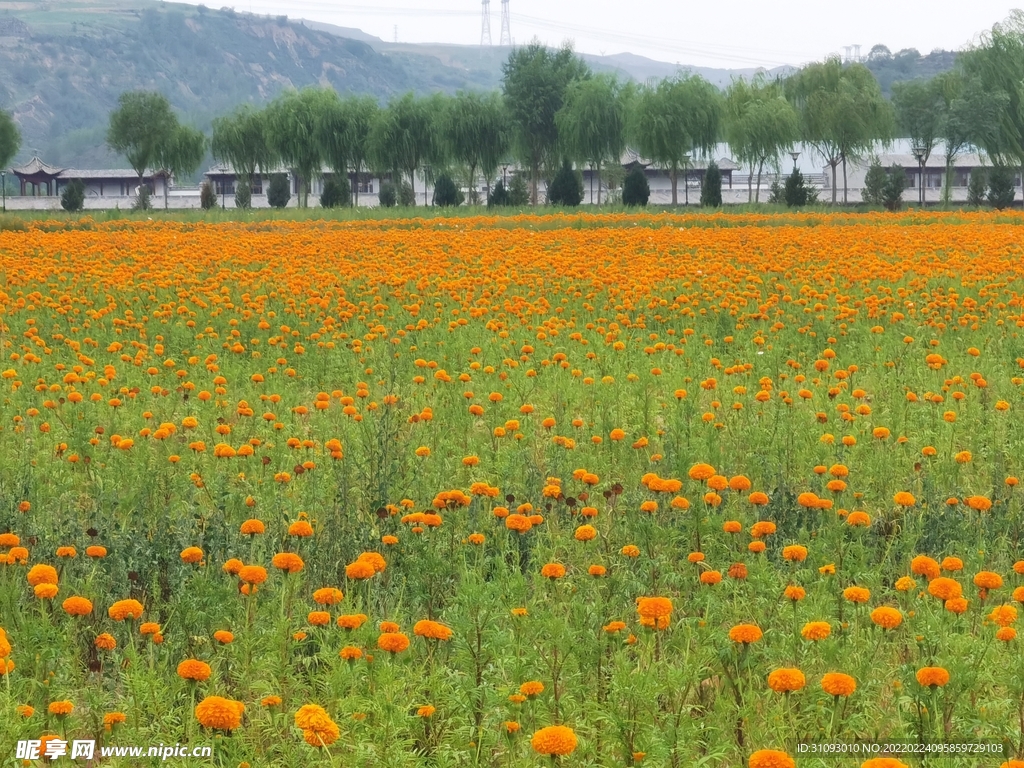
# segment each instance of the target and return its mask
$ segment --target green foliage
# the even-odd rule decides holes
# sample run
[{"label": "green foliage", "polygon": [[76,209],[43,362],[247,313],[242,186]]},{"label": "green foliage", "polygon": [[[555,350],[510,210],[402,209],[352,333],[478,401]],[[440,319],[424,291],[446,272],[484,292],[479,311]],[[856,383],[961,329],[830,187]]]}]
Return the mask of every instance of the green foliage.
[{"label": "green foliage", "polygon": [[891,211],[898,211],[902,206],[902,196],[906,186],[906,173],[902,167],[895,164],[887,171],[876,157],[871,164],[865,177],[865,186],[862,194],[864,202],[873,205],[881,206]]},{"label": "green foliage", "polygon": [[333,178],[328,179],[324,184],[323,191],[320,198],[320,203],[323,208],[331,209],[351,205],[351,186],[348,182],[347,174],[343,177],[343,181]]},{"label": "green foliage", "polygon": [[135,201],[134,200],[130,208],[134,211],[147,211],[153,208],[151,200],[152,194],[148,186],[144,184],[142,184],[139,189],[139,193]]},{"label": "green foliage", "polygon": [[289,180],[287,175],[283,173],[276,173],[270,175],[267,193],[267,197],[268,203],[271,207],[281,209],[286,207],[290,200],[291,196]]},{"label": "green foliage", "polygon": [[229,164],[240,177],[253,177],[258,170],[265,172],[269,170],[271,154],[266,131],[264,113],[248,105],[243,105],[229,115],[214,120],[211,143],[211,153],[215,159]]},{"label": "green foliage", "polygon": [[[798,121],[796,112],[784,97],[781,84],[760,77],[752,81],[736,80],[728,87],[725,95],[726,125],[726,139],[735,157],[751,168],[748,185],[748,202],[758,202],[761,174],[766,167],[778,172],[780,154],[791,147],[798,134]],[[754,186],[756,168],[756,192]]]},{"label": "green foliage", "polygon": [[82,179],[74,179],[64,188],[60,199],[62,208],[66,211],[71,212],[78,212],[82,210],[84,206],[85,192],[85,187]]},{"label": "green foliage", "polygon": [[394,208],[398,203],[398,194],[396,186],[393,182],[383,182],[380,187],[378,197],[380,206],[386,208]]},{"label": "green foliage", "polygon": [[161,93],[138,91],[123,93],[118,102],[118,108],[111,113],[107,135],[107,144],[113,150],[124,155],[141,180],[146,169],[154,166],[174,140],[178,124],[167,99]]},{"label": "green foliage", "polygon": [[630,141],[645,158],[670,171],[672,183],[672,205],[678,204],[677,185],[678,171],[686,166],[694,153],[710,155],[719,138],[723,111],[720,94],[711,84],[698,76],[690,75],[663,80],[655,86],[647,86],[640,91],[630,112],[631,122],[629,129]]},{"label": "green foliage", "polygon": [[893,53],[884,45],[875,45],[866,58],[865,65],[878,81],[883,95],[890,96],[895,83],[934,78],[951,72],[956,64],[957,52],[947,50],[935,50],[925,55],[913,48],[904,49]]},{"label": "green foliage", "polygon": [[983,35],[976,46],[962,55],[962,65],[967,76],[976,78],[984,93],[995,95],[1005,106],[997,112],[994,122],[974,138],[974,142],[1002,165],[1024,167],[1024,11],[1014,10],[1004,22],[994,25],[991,31]]},{"label": "green foliage", "polygon": [[998,165],[991,169],[988,175],[988,189],[986,198],[989,205],[996,209],[1012,208],[1015,197],[1015,170],[1006,166]]},{"label": "green foliage", "polygon": [[[418,99],[411,94],[406,95],[392,102],[377,115],[367,139],[371,163],[379,172],[405,172],[413,180],[424,159],[431,155],[434,138],[434,114],[426,100]],[[408,204],[415,205],[415,195]],[[415,193],[415,187],[409,186]]]},{"label": "green foliage", "polygon": [[238,178],[234,197],[235,207],[239,209],[246,210],[251,208],[251,202],[252,194],[250,182],[248,177],[243,175]]},{"label": "green foliage", "polygon": [[979,207],[985,206],[986,201],[986,195],[988,187],[988,169],[983,167],[975,167],[971,169],[968,184],[966,201],[968,206]]},{"label": "green foliage", "polygon": [[567,45],[554,53],[535,40],[526,46],[515,48],[503,66],[502,88],[513,133],[513,145],[520,159],[530,171],[532,201],[537,204],[537,186],[541,168],[554,162],[559,139],[556,116],[564,103],[567,91],[573,82],[591,77],[589,68]]},{"label": "green foliage", "polygon": [[212,183],[208,181],[204,181],[200,187],[200,203],[201,207],[205,212],[217,206],[217,198]]},{"label": "green foliage", "polygon": [[717,164],[713,160],[708,166],[704,179],[701,191],[700,202],[701,207],[721,207],[722,203],[722,179],[721,172]]},{"label": "green foliage", "polygon": [[561,167],[554,177],[547,191],[547,204],[575,207],[582,202],[584,194],[581,174],[574,170],[569,160],[564,160]]},{"label": "green foliage", "polygon": [[636,167],[626,177],[623,184],[622,197],[622,203],[627,206],[646,206],[649,200],[650,194],[650,187],[645,174],[640,168]]},{"label": "green foliage", "polygon": [[465,167],[467,184],[472,198],[475,193],[478,170],[486,180],[493,179],[499,165],[509,150],[510,140],[505,104],[500,95],[496,93],[485,94],[460,92],[444,107],[440,122],[450,158]]},{"label": "green foliage", "polygon": [[457,186],[451,177],[446,174],[442,174],[437,179],[434,186],[433,205],[441,207],[452,207],[461,205],[465,201],[465,197],[463,193]]},{"label": "green foliage", "polygon": [[332,97],[322,88],[307,88],[300,91],[288,91],[277,98],[266,108],[266,117],[268,141],[273,157],[290,167],[299,177],[299,207],[307,207],[310,182],[315,174],[319,172],[324,158],[323,148],[318,139],[317,127],[321,120],[326,104]]},{"label": "green foliage", "polygon": [[788,207],[802,207],[815,204],[817,200],[818,192],[817,188],[806,183],[806,179],[798,169],[794,168],[793,172],[786,179],[783,196],[783,200]]},{"label": "green foliage", "polygon": [[[892,136],[894,119],[891,105],[882,96],[878,83],[867,68],[859,64],[844,66],[837,57],[809,65],[785,80],[786,95],[798,112],[801,139],[815,148],[832,169],[832,204],[837,202],[837,167],[844,160],[851,160],[870,150],[878,140],[887,140]],[[843,188],[844,202],[848,201],[845,179]]]},{"label": "green foliage", "polygon": [[499,180],[490,191],[487,202],[487,208],[498,207],[506,207],[511,205],[511,197],[503,181]]},{"label": "green foliage", "polygon": [[600,203],[602,165],[607,162],[618,164],[626,145],[626,128],[627,104],[632,92],[632,88],[623,88],[613,76],[598,75],[591,78],[572,82],[567,90],[564,103],[556,115],[556,123],[561,151],[572,160],[593,165],[597,175],[597,202]]},{"label": "green foliage", "polygon": [[511,178],[508,185],[510,206],[521,208],[530,203],[530,191],[525,177],[521,174],[515,173]]},{"label": "green foliage", "polygon": [[[379,107],[375,99],[368,96],[350,97],[345,101],[348,137],[347,142],[350,166],[352,171],[359,177],[366,167],[370,151],[369,144],[369,138],[371,127],[377,119]],[[355,189],[355,204],[358,205],[358,183]]]},{"label": "green foliage", "polygon": [[903,136],[910,138],[913,146],[923,149],[926,162],[943,133],[948,106],[941,91],[944,82],[940,80],[898,82],[893,85],[892,98],[897,126]]},{"label": "green foliage", "polygon": [[398,204],[403,207],[412,207],[416,205],[416,197],[414,189],[409,182],[402,180],[398,185],[397,189],[398,199]]},{"label": "green foliage", "polygon": [[13,119],[7,112],[0,110],[0,168],[6,168],[17,152],[20,146],[21,138],[19,129]]}]

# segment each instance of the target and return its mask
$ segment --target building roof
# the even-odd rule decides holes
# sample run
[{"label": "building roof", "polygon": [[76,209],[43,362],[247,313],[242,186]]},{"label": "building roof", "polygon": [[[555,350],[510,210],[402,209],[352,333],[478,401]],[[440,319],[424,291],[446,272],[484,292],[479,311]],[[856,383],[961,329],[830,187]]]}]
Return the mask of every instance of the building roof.
[{"label": "building roof", "polygon": [[[643,157],[633,149],[627,149],[620,159],[621,165],[626,166],[635,163],[645,167],[650,167],[656,164],[652,161]],[[716,160],[718,166],[720,170],[727,170],[731,171],[740,169],[740,165],[730,158],[723,157]],[[713,158],[693,158],[688,165],[690,170],[706,170],[709,164]]]},{"label": "building roof", "polygon": [[13,167],[12,170],[16,175],[23,176],[29,176],[40,175],[56,177],[60,174],[63,169],[48,165],[37,156],[21,167]]},{"label": "building roof", "polygon": [[[105,180],[109,179],[118,180],[127,179],[136,180],[140,177],[134,169],[65,169],[59,172],[58,178],[65,180],[77,179],[86,180]],[[167,171],[147,169],[142,176],[149,179],[169,175]]]},{"label": "building roof", "polygon": [[[877,158],[883,167],[888,168],[894,164],[907,169],[919,169],[919,162],[913,154],[899,153],[878,154]],[[971,168],[988,165],[992,162],[987,160],[977,153],[965,153],[957,156],[952,163],[953,168]],[[925,169],[945,169],[945,158],[941,149],[932,151],[925,164]],[[854,162],[853,165],[866,168],[873,162],[874,157],[865,157]]]}]

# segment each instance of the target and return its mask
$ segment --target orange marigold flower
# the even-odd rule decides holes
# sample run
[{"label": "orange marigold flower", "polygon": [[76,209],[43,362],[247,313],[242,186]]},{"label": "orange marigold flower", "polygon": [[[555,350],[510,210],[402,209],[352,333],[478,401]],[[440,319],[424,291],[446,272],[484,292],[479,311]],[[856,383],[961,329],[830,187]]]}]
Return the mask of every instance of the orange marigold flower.
[{"label": "orange marigold flower", "polygon": [[290,524],[287,532],[289,536],[295,537],[306,538],[312,536],[314,532],[312,527],[308,521],[304,520],[298,520]]},{"label": "orange marigold flower", "polygon": [[852,676],[842,673],[835,672],[825,673],[821,680],[821,686],[825,693],[834,696],[841,696],[845,697],[851,695],[856,689],[856,681]]},{"label": "orange marigold flower", "polygon": [[757,626],[753,624],[740,624],[731,628],[729,632],[729,637],[732,641],[746,645],[757,641],[761,639],[763,635],[762,630]]},{"label": "orange marigold flower", "polygon": [[231,731],[237,729],[241,723],[241,718],[244,711],[244,703],[217,696],[208,696],[195,707],[195,716],[197,720],[203,727],[218,730]]},{"label": "orange marigold flower", "polygon": [[249,519],[242,523],[240,527],[240,533],[243,535],[248,535],[253,536],[259,534],[263,534],[265,531],[265,526],[263,522],[257,519]]},{"label": "orange marigold flower", "polygon": [[818,641],[828,638],[831,633],[831,626],[828,622],[820,621],[813,621],[805,624],[801,631],[801,636],[807,640]]},{"label": "orange marigold flower", "polygon": [[26,577],[29,585],[33,587],[44,583],[58,585],[58,577],[56,569],[49,565],[45,564],[38,564],[33,566],[28,572]]},{"label": "orange marigold flower", "polygon": [[369,619],[365,614],[346,614],[338,616],[336,623],[338,627],[348,630],[353,630],[357,629]]},{"label": "orange marigold flower", "polygon": [[806,594],[806,590],[802,587],[795,585],[788,585],[784,591],[784,596],[795,603],[805,598]]},{"label": "orange marigold flower", "polygon": [[130,619],[134,620],[140,618],[144,610],[142,604],[133,599],[128,599],[116,602],[109,607],[108,612],[109,617],[116,621],[123,621],[126,619]]},{"label": "orange marigold flower", "polygon": [[520,685],[519,692],[528,697],[535,697],[543,691],[545,687],[541,681],[528,681]]},{"label": "orange marigold flower", "polygon": [[314,591],[312,596],[315,603],[322,605],[333,605],[341,602],[344,596],[341,590],[333,587],[324,587]]},{"label": "orange marigold flower", "polygon": [[203,549],[193,546],[185,549],[180,553],[180,559],[187,564],[195,564],[200,562],[204,556]]},{"label": "orange marigold flower", "polygon": [[720,583],[723,579],[721,572],[714,570],[709,570],[701,573],[699,577],[700,583],[707,585],[714,585]]},{"label": "orange marigold flower", "polygon": [[940,567],[938,562],[932,558],[924,555],[917,555],[911,562],[911,573],[924,576],[930,580],[939,576],[940,572]]},{"label": "orange marigold flower", "polygon": [[716,471],[714,467],[708,464],[703,463],[699,463],[690,468],[688,475],[692,480],[700,482],[706,481],[716,474]]},{"label": "orange marigold flower", "polygon": [[272,565],[280,570],[285,571],[290,574],[300,572],[304,567],[304,563],[301,557],[295,553],[287,552],[283,552],[274,555],[272,559]]},{"label": "orange marigold flower", "polygon": [[212,671],[209,665],[204,662],[194,659],[188,659],[181,662],[177,668],[177,675],[183,679],[197,681],[206,681],[210,676]]},{"label": "orange marigold flower", "polygon": [[803,562],[806,558],[808,553],[807,548],[801,545],[790,545],[783,548],[782,555],[784,560],[799,562]]},{"label": "orange marigold flower", "polygon": [[48,706],[48,711],[52,714],[63,717],[71,713],[74,708],[74,704],[68,700],[64,700],[60,701],[53,701]]},{"label": "orange marigold flower", "polygon": [[751,754],[748,760],[748,764],[749,768],[795,768],[795,762],[786,752],[774,750],[758,750]]},{"label": "orange marigold flower", "polygon": [[584,542],[593,540],[597,535],[596,529],[590,525],[581,525],[574,531],[574,538],[578,541]]},{"label": "orange marigold flower", "polygon": [[850,602],[859,604],[866,603],[870,598],[870,591],[866,588],[855,586],[850,586],[845,589],[843,593],[844,598]]},{"label": "orange marigold flower", "polygon": [[871,621],[878,626],[889,630],[897,628],[903,622],[903,615],[898,609],[888,606],[880,606],[872,611],[870,615]]},{"label": "orange marigold flower", "polygon": [[363,580],[368,579],[375,575],[376,571],[370,562],[358,560],[346,566],[346,574],[347,578],[355,580]]},{"label": "orange marigold flower", "polygon": [[248,585],[257,585],[265,582],[267,578],[267,571],[261,566],[250,565],[241,567],[237,572],[237,577]]},{"label": "orange marigold flower", "polygon": [[768,685],[773,691],[780,693],[787,693],[800,690],[804,687],[806,683],[804,674],[799,669],[793,668],[779,668],[770,673],[767,679]]},{"label": "orange marigold flower", "polygon": [[450,640],[453,634],[452,630],[448,627],[438,622],[427,620],[422,620],[415,623],[413,630],[415,635],[429,639],[445,641]]},{"label": "orange marigold flower", "polygon": [[531,745],[534,751],[541,755],[556,756],[562,756],[570,754],[576,749],[578,741],[574,731],[566,726],[557,725],[543,728],[537,731],[531,739]]},{"label": "orange marigold flower", "polygon": [[409,646],[409,638],[403,633],[384,633],[379,636],[377,642],[378,648],[393,654],[406,650]]},{"label": "orange marigold flower", "polygon": [[923,667],[917,671],[916,678],[919,684],[925,687],[929,687],[934,686],[939,687],[944,686],[950,681],[950,674],[944,667]]},{"label": "orange marigold flower", "polygon": [[894,503],[899,506],[906,507],[913,506],[916,502],[915,496],[908,492],[902,491],[895,494],[894,499]]},{"label": "orange marigold flower", "polygon": [[777,529],[775,523],[770,521],[758,521],[751,527],[750,532],[751,536],[757,539],[775,533]]},{"label": "orange marigold flower", "polygon": [[566,570],[563,565],[556,563],[546,563],[541,570],[541,576],[553,580],[559,579],[565,577]]},{"label": "orange marigold flower", "polygon": [[218,642],[225,645],[234,642],[234,635],[230,631],[224,630],[218,630],[213,633],[213,638]]},{"label": "orange marigold flower", "polygon": [[962,588],[960,584],[953,579],[946,577],[940,577],[932,579],[927,588],[930,595],[945,601],[962,597]]},{"label": "orange marigold flower", "polygon": [[62,608],[67,614],[73,616],[85,616],[91,614],[93,609],[93,603],[84,597],[76,596],[72,596],[63,601]]},{"label": "orange marigold flower", "polygon": [[994,608],[988,617],[991,621],[1001,627],[1007,627],[1015,623],[1018,617],[1018,612],[1015,606],[1004,604]]},{"label": "orange marigold flower", "polygon": [[363,651],[358,647],[349,645],[342,648],[339,652],[339,657],[350,662],[357,660],[363,656]]},{"label": "orange marigold flower", "polygon": [[974,576],[973,581],[974,585],[981,589],[988,590],[996,589],[1003,586],[1003,579],[999,574],[989,571],[981,571]]},{"label": "orange marigold flower", "polygon": [[108,633],[102,633],[95,638],[94,645],[97,649],[104,650],[114,650],[117,646],[116,639]]},{"label": "orange marigold flower", "polygon": [[595,577],[601,577],[606,575],[607,571],[605,567],[601,565],[597,564],[593,564],[588,567],[588,575]]}]

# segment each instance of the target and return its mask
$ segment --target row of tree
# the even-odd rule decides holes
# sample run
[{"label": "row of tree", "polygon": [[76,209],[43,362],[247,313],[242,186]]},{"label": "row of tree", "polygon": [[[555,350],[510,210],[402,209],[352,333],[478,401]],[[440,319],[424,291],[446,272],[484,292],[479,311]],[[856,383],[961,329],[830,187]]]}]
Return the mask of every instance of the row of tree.
[{"label": "row of tree", "polygon": [[[941,150],[948,172],[957,156],[970,148],[982,149],[998,166],[1024,167],[1024,13],[1017,11],[959,57],[957,68],[932,79],[896,84],[891,102],[883,97],[877,81],[866,67],[833,59],[808,65],[785,79],[736,80],[722,92],[698,76],[686,75],[638,86],[595,73],[568,47],[553,51],[537,43],[515,49],[503,66],[502,92],[399,97],[383,108],[371,97],[341,97],[331,89],[313,88],[285,92],[261,110],[248,105],[214,121],[209,147],[215,158],[231,164],[243,180],[285,166],[300,178],[300,205],[307,205],[310,181],[326,166],[338,177],[371,172],[408,180],[415,200],[415,178],[459,178],[477,202],[476,183],[482,177],[489,190],[501,166],[515,161],[527,172],[532,202],[537,205],[539,181],[553,176],[565,162],[593,167],[599,179],[604,166],[618,163],[627,146],[671,175],[673,204],[678,203],[677,178],[697,156],[707,158],[723,139],[736,159],[750,169],[750,198],[757,202],[762,173],[779,170],[780,159],[797,141],[812,146],[832,170],[831,202],[836,203],[840,165],[844,203],[847,199],[847,164],[900,135],[909,137],[925,158]],[[124,93],[110,120],[107,145],[125,156],[142,178],[145,168],[162,167],[180,176],[194,174],[208,143],[201,133],[178,123],[166,99],[157,93]],[[0,117],[0,160],[5,160],[3,143],[14,125]]]}]

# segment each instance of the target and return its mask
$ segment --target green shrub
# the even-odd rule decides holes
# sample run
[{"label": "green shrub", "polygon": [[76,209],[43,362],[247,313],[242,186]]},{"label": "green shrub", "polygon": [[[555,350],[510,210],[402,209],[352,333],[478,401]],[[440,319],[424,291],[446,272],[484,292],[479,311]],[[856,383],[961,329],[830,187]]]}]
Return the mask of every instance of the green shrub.
[{"label": "green shrub", "polygon": [[572,167],[566,159],[556,174],[547,191],[547,199],[549,204],[576,207],[582,202],[584,196],[582,178]]},{"label": "green shrub", "polygon": [[395,207],[398,202],[398,194],[395,185],[391,182],[383,182],[380,187],[378,198],[381,207],[390,208]]},{"label": "green shrub", "polygon": [[794,168],[793,172],[786,179],[784,191],[784,201],[788,207],[803,207],[817,202],[818,189],[806,183],[806,179],[798,169]]},{"label": "green shrub", "polygon": [[200,202],[202,210],[209,210],[213,208],[217,205],[217,198],[213,186],[210,181],[204,181],[200,188]]},{"label": "green shrub", "polygon": [[321,206],[325,208],[332,208],[347,207],[351,202],[351,185],[332,178],[325,182],[323,190],[320,199]]},{"label": "green shrub", "polygon": [[862,196],[864,202],[872,205],[883,206],[884,189],[887,181],[887,174],[885,170],[878,159],[874,157],[865,176],[864,185]]},{"label": "green shrub", "polygon": [[442,174],[437,179],[434,186],[433,205],[441,207],[453,207],[461,205],[465,199],[464,193],[458,188],[452,178],[447,174]]},{"label": "green shrub", "polygon": [[271,207],[282,209],[286,207],[291,197],[289,181],[287,175],[283,173],[277,173],[270,176],[267,195],[268,203]]},{"label": "green shrub", "polygon": [[503,181],[499,180],[495,186],[491,190],[487,202],[487,207],[506,207],[511,205],[511,196]]},{"label": "green shrub", "polygon": [[250,183],[248,179],[241,177],[237,182],[234,200],[236,209],[247,209],[251,208],[251,200],[252,196]]},{"label": "green shrub", "polygon": [[650,196],[650,187],[645,174],[640,168],[634,168],[624,179],[622,193],[622,203],[627,206],[647,206]]},{"label": "green shrub", "polygon": [[403,207],[411,207],[416,205],[416,196],[411,184],[403,180],[398,187],[398,203]]},{"label": "green shrub", "polygon": [[78,212],[82,210],[84,206],[85,192],[84,182],[80,179],[74,179],[65,187],[61,195],[61,205],[64,210],[70,212]]},{"label": "green shrub", "polygon": [[152,209],[151,198],[151,193],[148,186],[144,184],[139,188],[139,193],[136,199],[132,204],[131,209],[134,211],[146,211]]},{"label": "green shrub", "polygon": [[721,207],[722,203],[722,178],[720,170],[716,163],[713,160],[708,166],[701,189],[700,202],[701,207]]},{"label": "green shrub", "polygon": [[530,191],[526,180],[524,176],[520,174],[514,174],[512,177],[508,186],[509,196],[509,204],[513,207],[523,207],[529,204],[530,200]]},{"label": "green shrub", "polygon": [[967,197],[966,201],[969,206],[976,207],[981,207],[985,205],[986,201],[986,191],[988,187],[988,169],[981,167],[976,167],[971,170],[969,178],[967,192]]},{"label": "green shrub", "polygon": [[994,166],[988,175],[988,184],[987,201],[994,209],[1003,209],[1012,207],[1015,196],[1014,182],[1015,178],[1015,171],[1007,166]]}]

